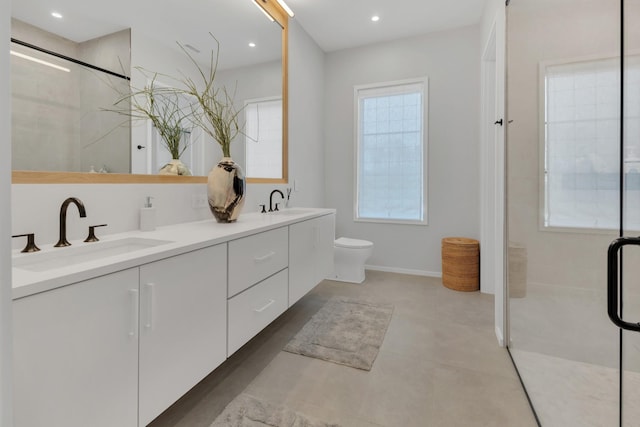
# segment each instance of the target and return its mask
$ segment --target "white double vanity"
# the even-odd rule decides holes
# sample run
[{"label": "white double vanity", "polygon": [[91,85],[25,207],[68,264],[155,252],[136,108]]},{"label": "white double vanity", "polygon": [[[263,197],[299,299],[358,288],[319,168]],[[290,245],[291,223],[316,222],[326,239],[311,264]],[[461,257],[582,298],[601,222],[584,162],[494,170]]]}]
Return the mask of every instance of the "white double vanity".
[{"label": "white double vanity", "polygon": [[15,427],[82,427],[145,426],[332,272],[335,211],[327,209],[295,209],[268,214],[250,213],[242,215],[236,223],[218,224],[211,220],[162,227],[152,232],[132,232],[106,236],[96,243],[75,243],[69,248],[43,247],[40,253],[13,255]]}]

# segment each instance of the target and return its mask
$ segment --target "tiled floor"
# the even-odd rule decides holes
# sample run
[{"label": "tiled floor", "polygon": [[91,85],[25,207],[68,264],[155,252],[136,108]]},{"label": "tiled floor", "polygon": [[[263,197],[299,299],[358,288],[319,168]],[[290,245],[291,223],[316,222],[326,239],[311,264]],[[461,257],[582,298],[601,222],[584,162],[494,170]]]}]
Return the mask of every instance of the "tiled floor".
[{"label": "tiled floor", "polygon": [[[525,297],[510,299],[511,327],[511,351],[543,427],[613,427],[619,425],[619,330],[607,317],[607,300],[604,287],[597,289],[588,289],[554,285],[542,285],[529,283]],[[625,332],[624,337],[624,426],[637,426],[640,417],[640,335],[634,332]],[[625,318],[638,319],[640,311],[638,294],[625,290]]]},{"label": "tiled floor", "polygon": [[[222,410],[235,396],[244,391],[257,397],[280,404],[317,419],[340,424],[345,427],[376,426],[394,427],[427,426],[479,426],[532,427],[536,424],[506,350],[498,347],[494,332],[493,297],[477,293],[461,293],[444,288],[438,279],[369,271],[365,283],[360,285],[328,281],[323,282],[153,422],[150,426],[208,427]],[[395,310],[383,344],[371,371],[364,371],[281,351],[288,341],[333,294],[395,304]]]},{"label": "tiled floor", "polygon": [[[512,353],[540,419],[541,423],[544,427],[565,427],[569,426],[590,427],[619,427],[618,369],[561,358],[538,353],[512,349]],[[625,371],[624,427],[637,426],[640,418],[640,402],[638,394],[640,389],[640,374],[630,371]]]}]

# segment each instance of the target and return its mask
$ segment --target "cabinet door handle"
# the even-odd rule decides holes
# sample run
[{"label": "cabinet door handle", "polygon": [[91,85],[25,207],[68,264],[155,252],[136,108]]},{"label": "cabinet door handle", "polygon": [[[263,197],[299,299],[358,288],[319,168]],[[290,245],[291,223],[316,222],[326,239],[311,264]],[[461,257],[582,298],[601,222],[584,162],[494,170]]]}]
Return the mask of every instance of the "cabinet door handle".
[{"label": "cabinet door handle", "polygon": [[255,257],[254,260],[255,263],[261,263],[266,261],[273,257],[276,253],[272,251],[267,254],[263,256],[259,257]]},{"label": "cabinet door handle", "polygon": [[132,337],[136,337],[136,332],[138,328],[138,315],[139,297],[138,299],[139,294],[137,289],[129,289],[130,303],[131,325],[128,335]]},{"label": "cabinet door handle", "polygon": [[145,286],[147,291],[146,292],[146,318],[145,327],[151,329],[153,326],[153,310],[154,292],[155,284],[151,283],[147,283]]},{"label": "cabinet door handle", "polygon": [[258,309],[254,309],[254,311],[258,313],[262,313],[264,311],[273,304],[275,303],[275,300],[271,299],[270,298],[269,302],[262,307]]}]

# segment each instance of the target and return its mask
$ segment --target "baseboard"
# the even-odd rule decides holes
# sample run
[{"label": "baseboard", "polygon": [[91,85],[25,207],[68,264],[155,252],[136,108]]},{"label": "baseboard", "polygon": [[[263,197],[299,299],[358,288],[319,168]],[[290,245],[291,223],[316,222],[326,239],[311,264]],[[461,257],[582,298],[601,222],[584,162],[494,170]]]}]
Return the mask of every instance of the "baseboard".
[{"label": "baseboard", "polygon": [[384,266],[365,265],[365,269],[375,271],[389,272],[403,274],[428,277],[441,278],[443,273],[439,272],[433,272],[421,270],[396,268]]}]

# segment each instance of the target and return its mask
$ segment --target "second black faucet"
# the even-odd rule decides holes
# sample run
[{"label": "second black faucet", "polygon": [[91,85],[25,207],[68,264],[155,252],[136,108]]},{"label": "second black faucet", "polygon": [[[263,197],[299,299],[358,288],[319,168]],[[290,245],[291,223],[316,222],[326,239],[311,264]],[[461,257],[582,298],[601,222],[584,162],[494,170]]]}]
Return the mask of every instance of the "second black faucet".
[{"label": "second black faucet", "polygon": [[281,190],[276,189],[272,191],[270,195],[269,206],[269,212],[278,211],[278,203],[276,203],[275,208],[274,210],[272,200],[274,193],[279,193],[283,200],[284,200],[284,195]]}]

